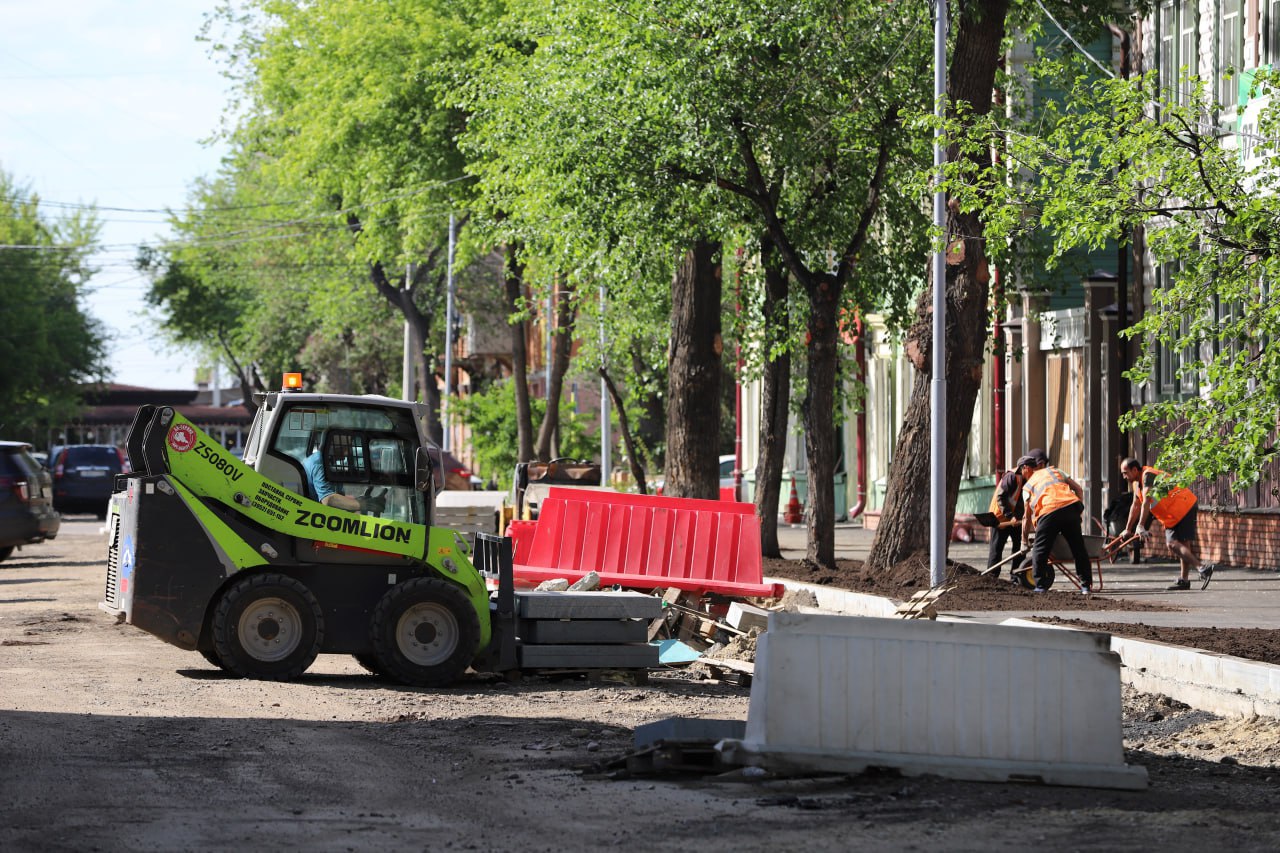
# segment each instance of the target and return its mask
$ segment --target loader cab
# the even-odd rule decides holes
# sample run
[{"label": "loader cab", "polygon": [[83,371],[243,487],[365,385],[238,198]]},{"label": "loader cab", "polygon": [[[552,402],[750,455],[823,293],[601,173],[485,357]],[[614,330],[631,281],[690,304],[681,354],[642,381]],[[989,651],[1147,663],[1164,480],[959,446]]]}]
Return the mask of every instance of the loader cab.
[{"label": "loader cab", "polygon": [[245,462],[271,480],[299,494],[316,499],[308,485],[307,458],[321,465],[330,486],[351,497],[370,493],[385,497],[385,507],[378,517],[422,526],[430,523],[430,492],[418,491],[420,448],[426,446],[419,431],[416,404],[386,398],[294,393],[264,395],[246,443]]}]

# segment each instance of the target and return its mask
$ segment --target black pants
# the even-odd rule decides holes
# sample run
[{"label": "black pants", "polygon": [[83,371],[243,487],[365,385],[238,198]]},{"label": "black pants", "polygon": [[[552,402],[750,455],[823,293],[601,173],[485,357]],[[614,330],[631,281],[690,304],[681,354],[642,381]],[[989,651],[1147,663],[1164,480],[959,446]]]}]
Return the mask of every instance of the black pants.
[{"label": "black pants", "polygon": [[1084,505],[1078,501],[1053,511],[1037,520],[1031,555],[1034,576],[1037,588],[1047,589],[1051,587],[1056,575],[1049,561],[1052,546],[1060,534],[1068,544],[1074,559],[1076,574],[1083,586],[1092,587],[1092,566],[1083,537],[1081,522]]},{"label": "black pants", "polygon": [[[1007,527],[998,526],[992,529],[988,558],[987,568],[990,568],[1000,562],[1004,557],[1005,543],[1012,541],[1013,545],[1013,553],[1017,552],[1021,544],[1021,524]],[[1012,561],[1010,568],[1011,571],[1018,568],[1025,560],[1025,556],[1020,559]]]}]

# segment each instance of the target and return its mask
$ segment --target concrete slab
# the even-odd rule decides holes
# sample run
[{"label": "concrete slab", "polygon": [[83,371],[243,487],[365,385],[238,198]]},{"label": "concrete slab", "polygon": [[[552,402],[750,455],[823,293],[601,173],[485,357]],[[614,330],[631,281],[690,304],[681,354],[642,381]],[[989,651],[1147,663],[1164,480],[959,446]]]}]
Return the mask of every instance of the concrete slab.
[{"label": "concrete slab", "polygon": [[658,647],[647,643],[640,644],[519,646],[518,651],[521,667],[531,669],[649,669],[658,667]]},{"label": "concrete slab", "polygon": [[673,717],[638,726],[635,730],[634,739],[634,748],[639,749],[661,742],[717,742],[726,738],[742,738],[745,732],[746,721],[737,720]]},{"label": "concrete slab", "polygon": [[653,619],[662,616],[662,602],[657,597],[637,592],[612,592],[592,591],[582,592],[529,590],[516,592],[516,605],[517,615],[529,619],[624,619],[628,618]]},{"label": "concrete slab", "polygon": [[521,620],[517,633],[523,643],[535,645],[558,644],[625,643],[643,643],[647,641],[648,621],[629,619],[582,619],[558,620]]}]

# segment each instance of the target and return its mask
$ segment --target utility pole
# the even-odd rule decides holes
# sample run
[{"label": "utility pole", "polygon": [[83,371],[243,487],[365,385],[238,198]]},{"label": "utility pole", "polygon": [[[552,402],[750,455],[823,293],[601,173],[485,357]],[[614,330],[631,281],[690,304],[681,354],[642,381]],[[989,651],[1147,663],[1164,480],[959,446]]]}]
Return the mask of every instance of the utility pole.
[{"label": "utility pole", "polygon": [[[404,400],[412,401],[415,396],[413,338],[410,320],[406,317],[404,324],[403,344],[402,379],[402,395]],[[412,291],[413,263],[406,264],[405,282],[404,286],[406,294]]]},{"label": "utility pole", "polygon": [[[945,372],[945,303],[946,275],[945,263],[946,241],[946,194],[941,186],[945,153],[942,144],[942,130],[940,125],[934,136],[934,156],[935,178],[939,185],[934,195],[934,225],[938,232],[938,244],[934,252],[932,284],[933,291],[932,371],[931,394],[931,485],[930,508],[931,518],[930,577],[932,586],[939,586],[945,579],[947,546],[946,513],[946,417],[947,395]],[[936,115],[940,122],[945,116],[946,74],[948,8],[946,0],[934,0],[934,90]]]},{"label": "utility pole", "polygon": [[[606,380],[602,377],[600,383],[600,426],[601,444],[600,451],[601,485],[609,485],[611,472],[611,445],[610,400]],[[606,305],[606,292],[605,287],[602,283],[599,288],[600,316],[600,330],[601,364],[605,364],[605,348],[606,338],[604,313]]]},{"label": "utility pole", "polygon": [[451,213],[449,219],[447,265],[446,323],[445,338],[444,371],[445,375],[444,394],[441,405],[442,411],[442,444],[445,451],[451,451],[451,426],[449,418],[450,400],[453,390],[453,374],[452,367],[455,290],[454,282],[455,216]]}]

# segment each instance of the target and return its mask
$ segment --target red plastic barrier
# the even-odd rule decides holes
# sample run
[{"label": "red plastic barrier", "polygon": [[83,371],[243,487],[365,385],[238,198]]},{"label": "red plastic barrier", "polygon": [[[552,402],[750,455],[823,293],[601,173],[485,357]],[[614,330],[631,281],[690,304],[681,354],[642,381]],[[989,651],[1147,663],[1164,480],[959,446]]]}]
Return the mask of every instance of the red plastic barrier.
[{"label": "red plastic barrier", "polygon": [[537,522],[533,520],[517,519],[512,519],[508,524],[505,535],[512,538],[513,562],[517,563],[521,562],[523,557],[527,556],[532,540],[533,533]]},{"label": "red plastic barrier", "polygon": [[763,583],[759,522],[753,504],[552,488],[543,503],[532,534],[519,530],[514,570],[516,578],[531,582],[563,577],[571,582],[594,570],[599,574],[602,584],[637,588],[676,587],[690,591],[742,596],[780,597],[783,585]]}]

